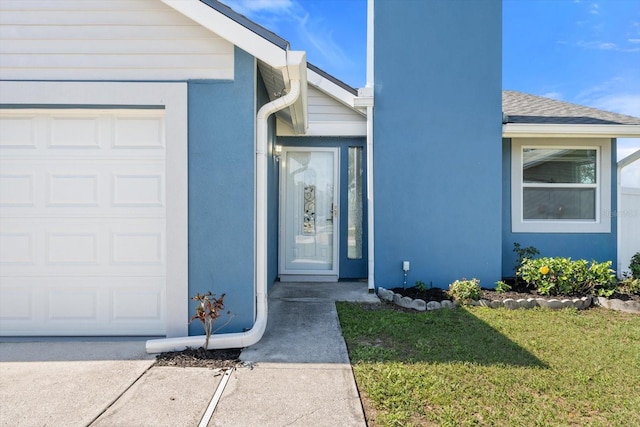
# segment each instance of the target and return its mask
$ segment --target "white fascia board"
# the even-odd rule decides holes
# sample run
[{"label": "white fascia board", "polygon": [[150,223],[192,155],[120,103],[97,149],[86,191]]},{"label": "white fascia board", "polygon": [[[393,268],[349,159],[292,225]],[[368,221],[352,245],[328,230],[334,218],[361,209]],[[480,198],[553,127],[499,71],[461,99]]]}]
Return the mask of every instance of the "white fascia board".
[{"label": "white fascia board", "polygon": [[504,138],[519,137],[529,137],[533,138],[538,137],[599,137],[613,138],[620,137],[640,137],[640,125],[607,125],[585,124],[523,124],[509,123],[503,125],[503,129],[502,133]]},{"label": "white fascia board", "polygon": [[364,112],[366,116],[366,107],[374,107],[374,95],[373,88],[369,87],[366,87],[358,89],[358,95],[355,99],[354,102],[355,107],[361,108],[365,108]]},{"label": "white fascia board", "polygon": [[281,68],[287,66],[287,51],[272,43],[221,13],[198,0],[163,0],[161,1],[194,21],[239,47],[253,56],[275,68]]},{"label": "white fascia board", "polygon": [[309,83],[319,90],[323,92],[350,108],[362,115],[366,117],[366,112],[356,107],[356,96],[327,79],[321,75],[310,69],[307,69],[307,78]]}]

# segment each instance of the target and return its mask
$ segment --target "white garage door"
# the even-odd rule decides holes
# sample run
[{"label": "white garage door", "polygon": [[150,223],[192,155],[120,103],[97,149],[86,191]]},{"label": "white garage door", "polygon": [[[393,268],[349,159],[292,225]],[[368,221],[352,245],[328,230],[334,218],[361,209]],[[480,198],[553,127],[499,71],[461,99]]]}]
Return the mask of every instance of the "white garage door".
[{"label": "white garage door", "polygon": [[6,335],[165,335],[165,269],[166,264],[165,141],[164,109],[48,109],[6,110],[0,110],[0,334]]}]

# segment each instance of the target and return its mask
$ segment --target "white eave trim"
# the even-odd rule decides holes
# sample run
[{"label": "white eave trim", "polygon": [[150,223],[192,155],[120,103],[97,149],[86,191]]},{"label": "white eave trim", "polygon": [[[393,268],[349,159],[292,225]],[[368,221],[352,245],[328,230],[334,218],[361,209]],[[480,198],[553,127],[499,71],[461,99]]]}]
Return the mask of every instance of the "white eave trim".
[{"label": "white eave trim", "polygon": [[640,160],[640,150],[636,150],[636,151],[624,158],[617,162],[617,166],[619,170],[620,170],[636,161]]},{"label": "white eave trim", "polygon": [[363,116],[366,116],[366,112],[357,105],[357,96],[342,88],[311,69],[307,69],[307,81],[316,88],[357,112]]},{"label": "white eave trim", "polygon": [[307,108],[307,76],[306,53],[302,51],[286,50],[274,44],[215,9],[198,0],[163,0],[161,1],[187,17],[232,43],[259,60],[282,72],[287,91],[289,89],[291,80],[299,80],[301,87],[301,95],[294,104],[289,107],[292,119],[292,123],[296,133],[305,134],[308,125]]},{"label": "white eave trim", "polygon": [[275,68],[281,68],[287,66],[287,51],[269,41],[226,16],[222,13],[203,3],[198,0],[162,0],[162,2],[211,31],[215,33],[257,58]]},{"label": "white eave trim", "polygon": [[519,137],[529,137],[533,138],[538,137],[604,137],[608,138],[625,137],[635,138],[640,136],[640,125],[609,125],[587,124],[526,124],[508,123],[503,125],[503,129],[502,133],[504,138]]}]

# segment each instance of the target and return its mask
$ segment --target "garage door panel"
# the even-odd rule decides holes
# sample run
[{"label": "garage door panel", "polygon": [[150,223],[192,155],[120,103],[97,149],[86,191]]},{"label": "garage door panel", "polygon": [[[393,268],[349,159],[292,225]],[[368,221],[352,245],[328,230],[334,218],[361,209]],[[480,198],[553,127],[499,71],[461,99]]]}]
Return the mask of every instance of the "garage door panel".
[{"label": "garage door panel", "polygon": [[0,330],[4,329],[4,322],[15,321],[30,322],[34,317],[34,302],[32,296],[32,290],[19,287],[11,286],[10,280],[6,280],[0,290]]},{"label": "garage door panel", "polygon": [[153,149],[162,150],[164,147],[164,129],[162,117],[121,117],[114,117],[114,127],[113,148],[120,150],[134,148]]},{"label": "garage door panel", "polygon": [[3,276],[26,275],[97,275],[114,276],[131,275],[129,276],[161,275],[165,274],[166,252],[165,220],[161,218],[136,219],[124,218],[96,219],[78,218],[71,220],[67,218],[52,218],[45,220],[41,218],[7,218],[0,225],[0,260]]},{"label": "garage door panel", "polygon": [[12,173],[11,168],[0,165],[0,169],[3,173],[0,173],[0,207],[20,207],[33,208],[35,205],[35,173],[30,171],[16,170]]},{"label": "garage door panel", "polygon": [[0,110],[0,335],[162,335],[165,331],[166,220],[164,141],[164,119],[162,110]]},{"label": "garage door panel", "polygon": [[60,277],[37,278],[14,277],[6,279],[0,291],[0,333],[11,336],[24,335],[116,335],[140,334],[145,335],[160,335],[164,333],[164,277],[156,277],[127,278],[121,277]]},{"label": "garage door panel", "polygon": [[0,117],[0,149],[5,150],[12,148],[16,150],[32,149],[36,148],[36,121],[37,119],[35,114],[19,114]]},{"label": "garage door panel", "polygon": [[145,151],[148,158],[164,158],[165,134],[164,110],[102,110],[98,109],[84,110],[69,109],[56,111],[41,109],[3,111],[0,121],[0,149],[9,153],[36,157],[40,156],[72,158],[96,155],[106,155],[118,157],[140,157],[141,149]]},{"label": "garage door panel", "polygon": [[[105,139],[108,139],[108,120],[105,124],[105,120],[98,117],[68,117],[62,116],[60,117],[52,116],[49,123],[50,129],[48,143],[48,147],[53,149],[60,148],[75,148],[98,149],[105,144]],[[100,124],[104,129],[102,132]]]},{"label": "garage door panel", "polygon": [[112,310],[114,322],[124,322],[136,320],[157,321],[161,319],[163,310],[162,303],[163,299],[162,294],[157,287],[146,288],[141,286],[136,287],[132,287],[113,289],[112,300]]},{"label": "garage door panel", "polygon": [[129,208],[142,207],[156,207],[161,208],[165,206],[164,195],[164,185],[162,173],[149,170],[149,173],[138,173],[124,172],[114,173],[112,176],[113,189],[112,190],[112,206],[116,208],[129,207]]},{"label": "garage door panel", "polygon": [[34,233],[28,230],[14,232],[0,232],[0,265],[3,269],[13,265],[23,266],[26,265],[35,265],[36,261],[34,255]]},{"label": "garage door panel", "polygon": [[94,172],[72,173],[68,171],[62,172],[53,172],[49,171],[46,175],[46,207],[65,207],[70,206],[99,207],[99,189],[100,175]]},{"label": "garage door panel", "polygon": [[[141,215],[163,217],[165,210],[165,194],[164,163],[158,160],[148,161],[117,160],[107,161],[85,160],[81,162],[68,160],[62,161],[21,159],[0,162],[0,207],[3,217],[46,216],[73,216],[100,217]],[[80,211],[76,207],[92,208]]]}]

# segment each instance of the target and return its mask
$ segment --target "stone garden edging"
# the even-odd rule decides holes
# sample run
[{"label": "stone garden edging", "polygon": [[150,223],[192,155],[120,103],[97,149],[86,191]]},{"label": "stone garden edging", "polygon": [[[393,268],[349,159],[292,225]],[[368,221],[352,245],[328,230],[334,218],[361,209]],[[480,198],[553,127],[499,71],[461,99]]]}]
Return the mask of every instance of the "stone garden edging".
[{"label": "stone garden edging", "polygon": [[[508,309],[512,309],[542,307],[553,309],[559,309],[572,307],[580,310],[585,309],[591,306],[594,299],[590,296],[568,299],[546,299],[540,298],[516,299],[507,299],[500,301],[496,300],[494,301],[483,299],[476,301],[472,301],[471,305],[488,307],[493,308],[504,307]],[[413,299],[409,297],[405,297],[379,286],[378,291],[378,297],[384,301],[390,302],[404,308],[412,309],[418,311],[429,311],[444,308],[454,308],[456,304],[451,301],[445,300],[440,302],[434,301],[427,302],[420,299]],[[598,304],[607,308],[611,308],[602,304]],[[615,301],[602,298],[606,301]],[[637,312],[640,312],[640,306]]]},{"label": "stone garden edging", "polygon": [[625,312],[629,313],[640,314],[640,303],[632,300],[628,301],[624,301],[619,299],[609,299],[602,297],[594,298],[594,304],[608,309]]}]

